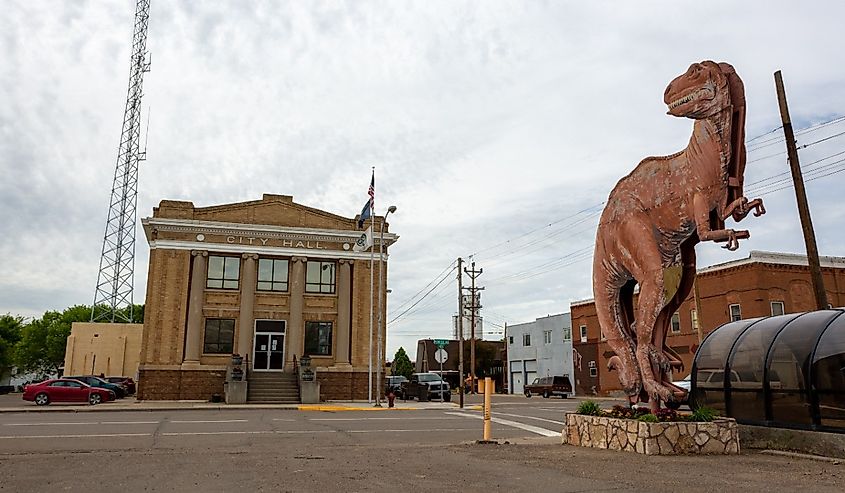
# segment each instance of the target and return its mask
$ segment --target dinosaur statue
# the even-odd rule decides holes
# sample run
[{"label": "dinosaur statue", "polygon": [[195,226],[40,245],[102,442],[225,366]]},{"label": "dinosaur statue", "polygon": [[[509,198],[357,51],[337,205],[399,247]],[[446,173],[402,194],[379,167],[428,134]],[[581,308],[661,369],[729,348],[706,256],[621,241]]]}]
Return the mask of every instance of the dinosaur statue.
[{"label": "dinosaur statue", "polygon": [[[665,90],[664,99],[670,115],[695,119],[692,135],[686,149],[668,156],[644,158],[632,172],[620,180],[610,194],[598,225],[593,267],[593,286],[596,310],[602,333],[615,354],[608,363],[608,369],[619,371],[619,379],[632,404],[638,401],[649,402],[652,410],[658,410],[661,401],[669,403],[683,397],[685,391],[671,384],[669,373],[672,368],[683,369],[681,359],[665,342],[672,315],[691,292],[696,273],[695,246],[701,241],[727,242],[724,248],[736,251],[740,239],[750,238],[749,231],[726,229],[724,221],[730,217],[738,223],[752,211],[756,217],[766,213],[760,198],[750,201],[743,196],[743,178],[746,158],[745,143],[745,100],[743,83],[730,64],[706,61],[692,64],[686,72],[673,80]],[[633,302],[635,288],[638,284],[639,294],[636,311]]]}]

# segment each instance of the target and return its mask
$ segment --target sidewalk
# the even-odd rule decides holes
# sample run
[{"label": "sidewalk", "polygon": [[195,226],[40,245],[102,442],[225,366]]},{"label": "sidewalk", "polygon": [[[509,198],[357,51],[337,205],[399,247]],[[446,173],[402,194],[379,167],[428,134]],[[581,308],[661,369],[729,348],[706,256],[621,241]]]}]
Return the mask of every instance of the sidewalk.
[{"label": "sidewalk", "polygon": [[63,412],[119,412],[136,411],[219,410],[236,410],[267,409],[313,411],[378,411],[444,409],[453,409],[458,407],[457,402],[443,402],[439,401],[423,402],[396,400],[394,408],[388,408],[386,400],[379,408],[365,401],[357,402],[328,402],[317,404],[228,404],[194,400],[186,401],[138,401],[131,397],[94,406],[86,404],[64,403],[55,403],[45,406],[36,406],[33,402],[23,401],[20,394],[0,395],[0,413]]}]

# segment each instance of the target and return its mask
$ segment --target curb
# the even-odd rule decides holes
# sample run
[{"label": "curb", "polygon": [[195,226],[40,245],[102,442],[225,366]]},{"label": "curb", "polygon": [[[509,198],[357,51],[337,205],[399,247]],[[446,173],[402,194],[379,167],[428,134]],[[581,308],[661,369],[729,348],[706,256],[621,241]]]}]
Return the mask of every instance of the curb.
[{"label": "curb", "polygon": [[441,408],[403,407],[393,407],[347,406],[335,404],[248,404],[214,405],[169,405],[151,407],[139,405],[135,407],[111,407],[102,404],[97,406],[75,406],[0,408],[0,414],[27,413],[78,413],[101,412],[146,412],[169,411],[210,411],[243,410],[276,410],[337,412],[348,411],[410,411]]}]

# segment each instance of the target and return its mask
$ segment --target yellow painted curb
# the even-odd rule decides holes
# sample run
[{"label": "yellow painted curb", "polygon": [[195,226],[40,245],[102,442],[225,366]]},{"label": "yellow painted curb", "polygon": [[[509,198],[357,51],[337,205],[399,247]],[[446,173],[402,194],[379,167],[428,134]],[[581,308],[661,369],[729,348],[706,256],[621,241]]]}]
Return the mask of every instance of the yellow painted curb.
[{"label": "yellow painted curb", "polygon": [[366,407],[354,407],[330,405],[302,405],[298,406],[298,410],[303,411],[395,411],[418,410],[418,408],[410,408]]}]

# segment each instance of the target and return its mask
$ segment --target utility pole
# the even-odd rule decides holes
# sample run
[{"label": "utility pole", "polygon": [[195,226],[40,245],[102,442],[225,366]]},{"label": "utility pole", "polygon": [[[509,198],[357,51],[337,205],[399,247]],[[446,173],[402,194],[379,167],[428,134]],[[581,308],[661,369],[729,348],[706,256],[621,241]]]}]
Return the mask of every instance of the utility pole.
[{"label": "utility pole", "polygon": [[816,309],[821,310],[828,308],[828,303],[821,273],[820,263],[816,240],[812,223],[803,180],[800,168],[799,159],[785,93],[781,72],[777,70],[774,75],[779,105],[788,154],[789,162],[795,190],[800,219],[804,236],[810,273],[816,301]]},{"label": "utility pole", "polygon": [[504,322],[504,361],[503,376],[504,388],[507,389],[507,393],[512,393],[509,387],[509,360],[508,341],[507,326],[507,322]]},{"label": "utility pole", "polygon": [[471,265],[471,270],[464,269],[465,273],[470,276],[472,282],[470,290],[471,308],[471,330],[470,353],[471,366],[470,370],[471,378],[471,392],[475,395],[476,383],[476,377],[475,370],[476,366],[475,345],[475,338],[476,340],[475,330],[477,310],[482,307],[478,304],[477,295],[477,291],[484,288],[476,288],[476,278],[482,274],[483,269],[475,270],[475,260]]},{"label": "utility pole", "polygon": [[458,257],[457,262],[458,304],[458,311],[457,324],[459,344],[459,402],[460,408],[464,408],[464,370],[463,331],[463,308],[462,297],[463,293],[462,282],[462,259]]}]

